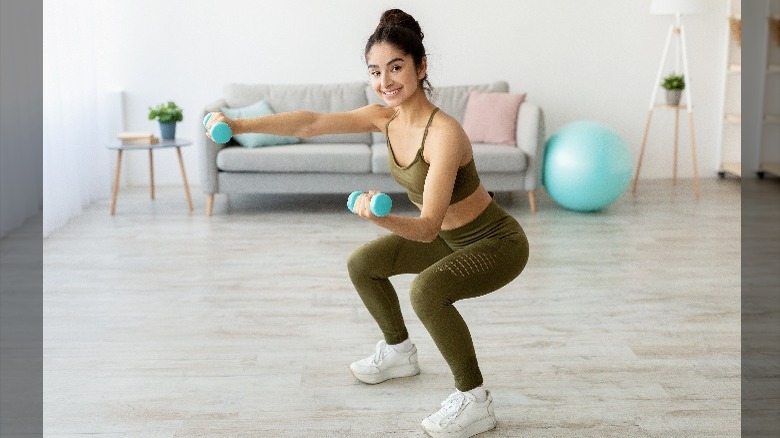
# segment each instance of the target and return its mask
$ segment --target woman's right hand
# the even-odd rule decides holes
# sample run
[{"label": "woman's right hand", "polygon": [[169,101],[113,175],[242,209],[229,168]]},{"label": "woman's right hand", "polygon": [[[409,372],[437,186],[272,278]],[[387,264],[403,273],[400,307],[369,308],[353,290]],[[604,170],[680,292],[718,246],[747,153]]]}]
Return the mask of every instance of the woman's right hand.
[{"label": "woman's right hand", "polygon": [[382,192],[374,190],[370,190],[361,194],[356,200],[354,209],[356,214],[361,217],[365,219],[371,220],[375,220],[379,217],[372,212],[370,206],[372,197],[381,193]]},{"label": "woman's right hand", "polygon": [[233,135],[237,134],[237,125],[236,120],[227,117],[221,112],[212,112],[210,117],[205,127],[207,136],[210,140],[215,141],[211,136],[211,127],[220,122],[226,123],[230,128]]}]

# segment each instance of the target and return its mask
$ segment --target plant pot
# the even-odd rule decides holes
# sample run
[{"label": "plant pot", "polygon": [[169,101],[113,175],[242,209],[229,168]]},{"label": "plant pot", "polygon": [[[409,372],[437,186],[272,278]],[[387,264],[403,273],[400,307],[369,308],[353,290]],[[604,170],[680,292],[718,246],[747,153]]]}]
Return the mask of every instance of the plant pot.
[{"label": "plant pot", "polygon": [[672,105],[674,106],[679,105],[681,99],[682,91],[684,91],[679,89],[675,89],[673,90],[666,90],[666,101],[668,105]]},{"label": "plant pot", "polygon": [[164,139],[174,139],[175,137],[176,126],[176,122],[172,122],[166,123],[160,122],[160,127],[161,137]]}]

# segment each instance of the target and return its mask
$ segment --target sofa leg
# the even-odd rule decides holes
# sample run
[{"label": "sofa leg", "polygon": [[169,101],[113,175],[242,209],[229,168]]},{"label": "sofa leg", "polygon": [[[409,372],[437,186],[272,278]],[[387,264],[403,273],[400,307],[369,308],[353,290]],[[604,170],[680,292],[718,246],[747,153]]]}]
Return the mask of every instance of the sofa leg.
[{"label": "sofa leg", "polygon": [[214,200],[214,193],[211,193],[207,195],[207,216],[211,216],[212,215]]},{"label": "sofa leg", "polygon": [[528,195],[530,207],[532,213],[536,213],[537,210],[534,191],[530,190],[532,191],[528,191]]}]

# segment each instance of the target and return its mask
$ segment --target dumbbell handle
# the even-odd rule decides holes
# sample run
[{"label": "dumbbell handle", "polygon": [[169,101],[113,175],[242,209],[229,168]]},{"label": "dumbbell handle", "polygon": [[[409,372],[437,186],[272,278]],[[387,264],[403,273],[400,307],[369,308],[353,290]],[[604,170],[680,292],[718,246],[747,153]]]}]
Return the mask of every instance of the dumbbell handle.
[{"label": "dumbbell handle", "polygon": [[[392,208],[392,199],[386,194],[380,193],[372,196],[369,207],[372,213],[373,214],[378,217],[383,217],[388,215]],[[354,209],[357,198],[364,192],[356,191],[351,193],[348,199],[347,204],[349,210],[355,213]]]},{"label": "dumbbell handle", "polygon": [[[218,122],[213,125],[210,129],[210,134],[213,140],[218,143],[224,144],[228,142],[232,136],[232,131],[226,123],[222,122]],[[208,113],[204,118],[203,123],[205,129],[209,120],[213,113]]]}]

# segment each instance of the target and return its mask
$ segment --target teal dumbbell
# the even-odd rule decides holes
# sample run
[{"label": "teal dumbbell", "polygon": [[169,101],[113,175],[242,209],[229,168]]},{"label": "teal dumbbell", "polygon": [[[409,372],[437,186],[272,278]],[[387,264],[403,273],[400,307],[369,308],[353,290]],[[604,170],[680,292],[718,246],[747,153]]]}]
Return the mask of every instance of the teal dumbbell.
[{"label": "teal dumbbell", "polygon": [[[223,144],[227,143],[232,136],[232,132],[230,128],[226,123],[222,122],[218,122],[211,127],[210,133],[213,140],[218,143]],[[208,113],[205,117],[203,121],[204,128],[206,127],[209,120],[213,113]]]},{"label": "teal dumbbell", "polygon": [[[383,217],[388,215],[392,208],[392,200],[387,194],[379,193],[380,194],[373,195],[370,202],[370,209],[373,214],[378,217]],[[357,191],[351,193],[348,199],[347,204],[349,210],[355,213],[354,208],[356,200],[363,192]]]}]

